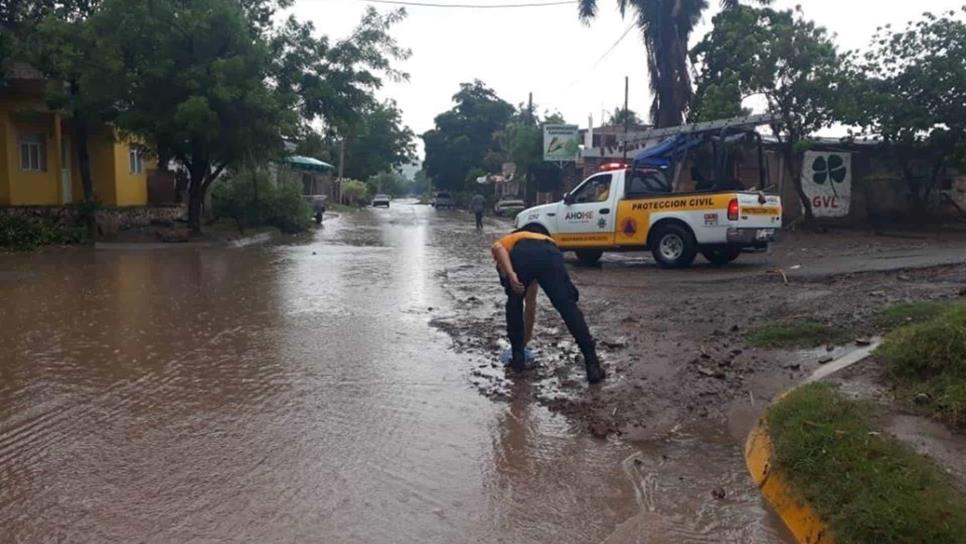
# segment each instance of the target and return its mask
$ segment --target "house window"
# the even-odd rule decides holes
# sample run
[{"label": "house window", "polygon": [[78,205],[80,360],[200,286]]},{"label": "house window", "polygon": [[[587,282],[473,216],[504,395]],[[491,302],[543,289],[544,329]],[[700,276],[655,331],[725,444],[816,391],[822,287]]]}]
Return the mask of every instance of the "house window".
[{"label": "house window", "polygon": [[133,146],[129,148],[129,159],[130,173],[138,175],[143,173],[143,160],[140,148]]},{"label": "house window", "polygon": [[46,143],[46,134],[42,133],[29,133],[21,135],[20,146],[20,152],[21,170],[28,171],[41,172],[47,170]]}]

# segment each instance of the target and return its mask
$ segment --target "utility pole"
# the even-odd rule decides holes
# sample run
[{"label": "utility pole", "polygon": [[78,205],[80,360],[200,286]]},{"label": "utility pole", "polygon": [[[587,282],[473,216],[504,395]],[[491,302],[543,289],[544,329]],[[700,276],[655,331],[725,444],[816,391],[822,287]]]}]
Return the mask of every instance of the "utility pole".
[{"label": "utility pole", "polygon": [[530,123],[534,123],[533,108],[533,93],[531,92],[529,93],[528,108],[528,119]]},{"label": "utility pole", "polygon": [[626,164],[627,159],[628,145],[629,120],[630,120],[628,108],[629,108],[629,77],[625,75],[625,89],[624,114],[624,131],[623,154],[623,160]]}]

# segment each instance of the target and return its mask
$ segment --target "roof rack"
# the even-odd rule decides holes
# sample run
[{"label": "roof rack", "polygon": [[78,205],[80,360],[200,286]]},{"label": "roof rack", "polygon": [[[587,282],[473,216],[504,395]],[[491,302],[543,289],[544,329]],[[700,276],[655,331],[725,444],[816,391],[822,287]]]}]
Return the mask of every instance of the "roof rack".
[{"label": "roof rack", "polygon": [[627,144],[632,144],[654,140],[682,134],[691,134],[703,132],[719,131],[729,129],[752,129],[758,126],[769,124],[779,121],[779,117],[773,114],[756,114],[751,115],[683,125],[657,129],[651,129],[636,133],[634,137],[623,142]]}]

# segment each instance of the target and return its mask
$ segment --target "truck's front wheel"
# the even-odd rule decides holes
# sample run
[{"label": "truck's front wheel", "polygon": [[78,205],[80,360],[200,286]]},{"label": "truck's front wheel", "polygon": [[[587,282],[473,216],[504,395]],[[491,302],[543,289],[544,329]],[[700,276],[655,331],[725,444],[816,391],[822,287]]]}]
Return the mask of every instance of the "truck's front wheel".
[{"label": "truck's front wheel", "polygon": [[575,251],[578,262],[582,265],[587,266],[596,266],[603,255],[603,250],[577,250]]},{"label": "truck's front wheel", "polygon": [[741,252],[740,248],[724,246],[725,247],[706,247],[701,249],[702,254],[712,265],[722,266],[732,262],[738,258]]},{"label": "truck's front wheel", "polygon": [[691,232],[684,226],[672,223],[661,226],[651,238],[652,253],[659,266],[666,268],[684,268],[692,265],[697,253],[697,245]]}]

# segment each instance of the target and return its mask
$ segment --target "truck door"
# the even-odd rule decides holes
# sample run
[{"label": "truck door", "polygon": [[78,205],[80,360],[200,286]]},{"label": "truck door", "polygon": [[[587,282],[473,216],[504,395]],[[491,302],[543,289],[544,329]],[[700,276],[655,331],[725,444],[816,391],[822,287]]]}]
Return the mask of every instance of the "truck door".
[{"label": "truck door", "polygon": [[613,246],[616,210],[614,204],[618,196],[614,188],[615,173],[606,173],[596,175],[588,179],[571,193],[557,215],[558,243],[564,248],[591,247]]}]

